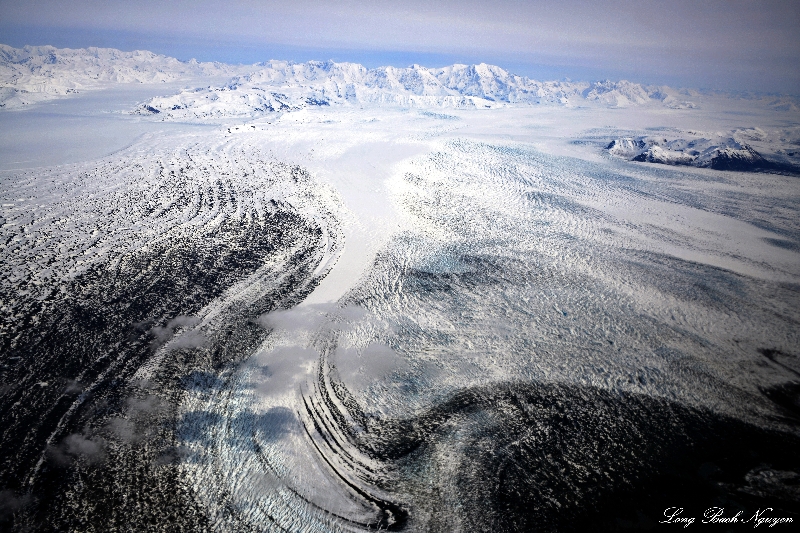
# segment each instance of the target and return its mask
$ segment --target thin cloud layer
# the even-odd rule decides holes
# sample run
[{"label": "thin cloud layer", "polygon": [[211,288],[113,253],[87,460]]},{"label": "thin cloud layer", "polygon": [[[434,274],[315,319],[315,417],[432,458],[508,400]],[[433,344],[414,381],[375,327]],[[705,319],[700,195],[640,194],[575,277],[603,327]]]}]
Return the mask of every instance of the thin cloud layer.
[{"label": "thin cloud layer", "polygon": [[225,5],[215,2],[98,1],[64,2],[41,0],[24,3],[0,3],[0,37],[14,27],[16,39],[22,39],[26,27],[33,36],[38,28],[62,29],[71,32],[124,32],[130,44],[167,53],[176,46],[205,60],[214,59],[215,50],[229,60],[232,48],[238,48],[245,60],[261,53],[260,60],[271,59],[270,52],[294,53],[297,57],[274,57],[285,59],[326,59],[325,52],[340,55],[339,59],[371,63],[398,60],[400,51],[402,59],[444,57],[469,62],[487,61],[516,67],[520,74],[535,76],[544,67],[556,67],[553,72],[604,74],[609,77],[633,77],[640,81],[681,80],[693,86],[798,91],[800,77],[795,66],[800,58],[800,9],[794,1],[749,2],[738,0],[656,2],[628,1],[594,3],[571,0],[560,2],[408,2],[261,2],[245,0]]}]

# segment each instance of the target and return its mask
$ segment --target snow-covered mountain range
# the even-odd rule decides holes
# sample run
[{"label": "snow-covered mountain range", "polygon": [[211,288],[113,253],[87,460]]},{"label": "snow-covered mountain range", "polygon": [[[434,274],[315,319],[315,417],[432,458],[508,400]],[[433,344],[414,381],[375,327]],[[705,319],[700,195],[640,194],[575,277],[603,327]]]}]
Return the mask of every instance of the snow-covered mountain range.
[{"label": "snow-covered mountain range", "polygon": [[227,64],[198,62],[194,60],[183,62],[173,58],[146,51],[125,52],[108,48],[60,49],[50,46],[27,46],[23,48],[14,48],[0,43],[0,108],[16,108],[88,90],[98,89],[119,84],[142,83],[159,83],[192,79],[200,77],[229,77],[252,69]]},{"label": "snow-covered mountain range", "polygon": [[[293,62],[276,60],[250,65],[238,65],[180,60],[146,51],[125,52],[108,48],[58,49],[51,46],[30,46],[16,48],[0,44],[0,109],[23,108],[32,104],[88,90],[95,90],[126,84],[157,84],[177,81],[184,85],[166,87],[163,94],[140,104],[133,113],[158,116],[163,120],[201,120],[226,117],[247,118],[274,112],[296,110],[311,106],[344,105],[383,105],[409,107],[489,108],[524,105],[598,106],[616,108],[643,106],[688,109],[696,108],[708,95],[699,91],[610,80],[590,82],[556,81],[539,81],[510,73],[500,67],[483,63],[475,65],[457,64],[439,68],[428,68],[416,64],[406,68],[388,67],[368,68],[360,64],[328,61]],[[796,112],[800,103],[793,97],[759,97],[765,106],[781,112]]]},{"label": "snow-covered mountain range", "polygon": [[311,105],[350,104],[382,104],[386,105],[490,108],[505,105],[555,104],[572,105],[582,101],[596,102],[604,106],[621,107],[654,103],[671,107],[693,107],[690,92],[620,81],[583,82],[557,81],[543,82],[512,74],[499,67],[482,63],[477,65],[455,65],[439,68],[428,68],[416,65],[405,68],[387,67],[367,68],[359,64],[311,61],[304,63],[273,61],[252,65],[232,65],[179,60],[145,51],[124,52],[108,48],[60,49],[49,46],[27,46],[20,49],[0,44],[0,107],[16,108],[81,91],[128,83],[155,83],[203,78],[229,78],[229,83],[197,89],[187,89],[176,95],[156,98],[142,105],[139,111],[146,113],[164,113],[163,117],[245,116],[274,111],[296,109]]},{"label": "snow-covered mountain range", "polygon": [[681,99],[689,95],[667,87],[648,87],[626,81],[579,82],[561,81],[543,82],[512,74],[497,66],[485,64],[470,65],[458,64],[440,68],[428,68],[416,65],[405,68],[381,67],[370,69],[359,64],[313,61],[302,63],[272,61],[259,65],[254,72],[233,78],[226,86],[183,91],[175,95],[155,98],[141,106],[140,113],[162,113],[165,118],[189,119],[216,116],[252,116],[268,112],[296,110],[312,105],[363,104],[396,105],[407,107],[436,107],[491,108],[499,106],[549,104],[574,105],[579,102],[588,101],[614,107],[651,104],[672,107],[695,107],[693,103]]}]

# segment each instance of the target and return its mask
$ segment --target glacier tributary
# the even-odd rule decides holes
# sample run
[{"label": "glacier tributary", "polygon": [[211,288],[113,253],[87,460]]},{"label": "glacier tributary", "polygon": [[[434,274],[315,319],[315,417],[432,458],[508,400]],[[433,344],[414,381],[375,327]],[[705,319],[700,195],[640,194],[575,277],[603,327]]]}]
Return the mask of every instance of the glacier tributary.
[{"label": "glacier tributary", "polygon": [[[52,522],[65,529],[160,529],[228,531],[339,531],[377,528],[438,531],[613,529],[622,520],[657,520],[676,497],[747,507],[769,505],[797,513],[797,413],[800,193],[797,177],[650,166],[602,156],[602,144],[568,143],[591,126],[624,116],[608,110],[601,118],[576,110],[456,110],[447,115],[394,108],[305,110],[250,121],[150,131],[131,146],[96,161],[5,172],[2,176],[3,296],[3,419],[13,421],[3,433],[3,476],[19,504],[14,520],[35,529]],[[576,123],[552,125],[566,115]]]}]

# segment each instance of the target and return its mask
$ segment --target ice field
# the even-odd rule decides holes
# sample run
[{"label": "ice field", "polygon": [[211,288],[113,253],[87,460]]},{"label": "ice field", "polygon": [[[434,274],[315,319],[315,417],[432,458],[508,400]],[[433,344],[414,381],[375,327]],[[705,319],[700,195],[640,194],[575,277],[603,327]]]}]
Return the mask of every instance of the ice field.
[{"label": "ice field", "polygon": [[[517,531],[618,530],[655,526],[668,506],[726,507],[726,514],[772,507],[771,515],[800,517],[800,177],[793,170],[800,144],[800,116],[795,108],[715,96],[695,96],[696,105],[608,105],[607,99],[480,106],[456,104],[449,92],[429,101],[373,99],[281,109],[253,106],[189,116],[189,82],[169,80],[108,88],[0,111],[0,359],[0,488],[3,500],[0,527],[16,530],[113,531]],[[673,139],[702,139],[735,151],[747,133],[759,152],[785,166],[746,172],[622,157],[607,148],[614,139],[649,139],[631,147],[689,150]],[[165,116],[176,98],[186,107]],[[140,112],[161,101],[162,113]]]}]

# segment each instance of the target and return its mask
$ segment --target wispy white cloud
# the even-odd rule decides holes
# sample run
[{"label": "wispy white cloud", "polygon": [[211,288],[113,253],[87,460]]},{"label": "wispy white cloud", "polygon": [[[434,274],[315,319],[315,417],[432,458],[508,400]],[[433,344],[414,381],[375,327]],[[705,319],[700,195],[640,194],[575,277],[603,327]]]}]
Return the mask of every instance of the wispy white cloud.
[{"label": "wispy white cloud", "polygon": [[102,461],[106,458],[105,447],[105,442],[100,438],[76,433],[68,436],[56,447],[52,447],[48,450],[50,459],[57,464],[65,466],[70,464],[76,459],[81,458],[90,463],[97,463]]},{"label": "wispy white cloud", "polygon": [[252,363],[259,371],[253,378],[256,391],[263,396],[273,396],[287,393],[298,388],[302,382],[312,375],[321,355],[313,345],[313,340],[319,332],[347,331],[367,313],[361,308],[354,306],[341,307],[336,304],[300,305],[288,310],[275,310],[256,319],[258,324],[273,331],[278,340],[276,345],[257,354]]},{"label": "wispy white cloud", "polygon": [[169,349],[195,348],[203,346],[207,340],[205,336],[200,331],[189,329],[196,326],[200,323],[200,319],[196,317],[184,316],[178,316],[166,322],[168,323],[163,327],[159,326],[153,327],[150,331],[154,338],[151,345],[154,350],[171,341],[175,335],[176,330],[184,330],[184,332],[176,339],[170,343]]},{"label": "wispy white cloud", "polygon": [[33,502],[33,496],[26,494],[20,495],[10,490],[4,489],[6,490],[0,490],[0,524],[10,519],[12,515]]}]

